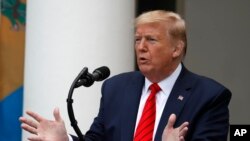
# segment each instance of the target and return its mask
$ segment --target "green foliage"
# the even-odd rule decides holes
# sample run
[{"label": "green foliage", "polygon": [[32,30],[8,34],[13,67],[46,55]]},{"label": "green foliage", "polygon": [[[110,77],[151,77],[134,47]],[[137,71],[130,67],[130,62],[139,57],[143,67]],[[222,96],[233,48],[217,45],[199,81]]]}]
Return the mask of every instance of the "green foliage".
[{"label": "green foliage", "polygon": [[1,13],[9,19],[12,25],[12,27],[17,28],[18,28],[18,24],[21,23],[19,24],[25,25],[26,9],[26,4],[24,3],[19,2],[21,1],[15,0],[2,0],[1,3]]}]

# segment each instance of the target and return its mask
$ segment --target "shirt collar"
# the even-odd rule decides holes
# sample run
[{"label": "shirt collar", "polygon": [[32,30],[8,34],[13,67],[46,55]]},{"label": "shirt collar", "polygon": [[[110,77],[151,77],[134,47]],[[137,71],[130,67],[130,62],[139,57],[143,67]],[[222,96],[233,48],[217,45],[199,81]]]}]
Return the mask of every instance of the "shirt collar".
[{"label": "shirt collar", "polygon": [[[172,89],[181,71],[182,67],[182,66],[180,63],[178,66],[172,74],[164,79],[157,84],[161,87],[161,91],[162,90],[164,94],[168,94]],[[151,82],[146,78],[145,79],[145,83],[144,87],[146,92],[149,88],[149,86],[153,83]]]}]

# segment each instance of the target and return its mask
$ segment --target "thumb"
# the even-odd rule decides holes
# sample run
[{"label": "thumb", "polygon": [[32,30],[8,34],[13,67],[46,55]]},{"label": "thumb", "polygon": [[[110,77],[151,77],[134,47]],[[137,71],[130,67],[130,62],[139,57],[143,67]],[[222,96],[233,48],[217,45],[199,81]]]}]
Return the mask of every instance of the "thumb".
[{"label": "thumb", "polygon": [[55,120],[59,122],[63,120],[62,119],[60,115],[59,108],[57,106],[54,110],[54,112],[53,112]]},{"label": "thumb", "polygon": [[174,125],[176,120],[176,115],[175,114],[171,114],[169,117],[167,126],[165,127],[169,128],[173,128]]}]

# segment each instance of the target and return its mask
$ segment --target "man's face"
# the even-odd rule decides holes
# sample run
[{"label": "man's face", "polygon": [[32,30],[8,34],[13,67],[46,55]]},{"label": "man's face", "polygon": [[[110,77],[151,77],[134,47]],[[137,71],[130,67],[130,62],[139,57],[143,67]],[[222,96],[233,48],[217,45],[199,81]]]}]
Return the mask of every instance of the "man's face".
[{"label": "man's face", "polygon": [[137,58],[137,63],[140,70],[146,77],[153,77],[159,75],[168,75],[170,74],[173,68],[173,63],[175,48],[173,45],[173,41],[171,41],[169,35],[167,35],[166,29],[167,27],[161,23],[150,23],[146,24],[142,24],[137,26],[135,36],[135,47]]}]

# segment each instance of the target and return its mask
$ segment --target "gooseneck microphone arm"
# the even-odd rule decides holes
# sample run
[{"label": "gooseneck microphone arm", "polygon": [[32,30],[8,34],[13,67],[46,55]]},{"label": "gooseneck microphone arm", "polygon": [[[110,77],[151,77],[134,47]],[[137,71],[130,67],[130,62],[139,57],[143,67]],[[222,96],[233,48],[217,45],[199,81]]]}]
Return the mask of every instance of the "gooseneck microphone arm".
[{"label": "gooseneck microphone arm", "polygon": [[72,96],[75,88],[79,81],[82,76],[83,75],[87,75],[88,71],[88,70],[85,66],[75,79],[72,84],[70,88],[67,100],[67,104],[68,114],[71,124],[71,125],[75,131],[79,139],[79,141],[84,141],[84,136],[79,128],[77,124],[77,122],[74,115],[73,106],[72,104],[73,102]]},{"label": "gooseneck microphone arm", "polygon": [[95,81],[101,81],[107,78],[110,74],[110,72],[108,68],[104,66],[97,69],[93,72],[93,74],[88,73],[88,68],[86,67],[84,67],[75,79],[72,84],[69,91],[67,100],[67,104],[68,114],[71,124],[71,125],[75,131],[79,139],[79,141],[84,141],[84,136],[79,128],[77,124],[77,120],[75,118],[72,104],[73,102],[72,96],[73,96],[74,89],[79,87],[81,86],[90,87],[94,82]]}]

